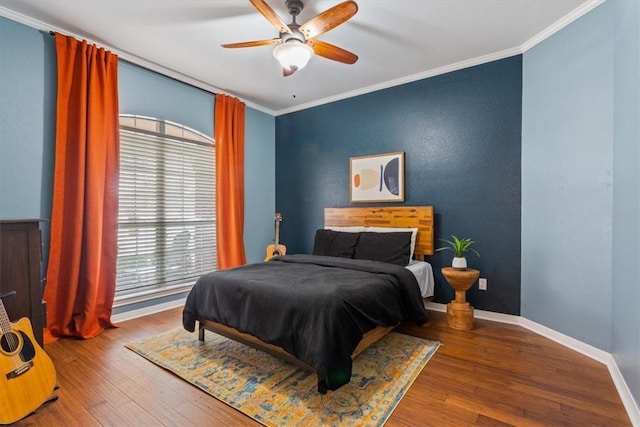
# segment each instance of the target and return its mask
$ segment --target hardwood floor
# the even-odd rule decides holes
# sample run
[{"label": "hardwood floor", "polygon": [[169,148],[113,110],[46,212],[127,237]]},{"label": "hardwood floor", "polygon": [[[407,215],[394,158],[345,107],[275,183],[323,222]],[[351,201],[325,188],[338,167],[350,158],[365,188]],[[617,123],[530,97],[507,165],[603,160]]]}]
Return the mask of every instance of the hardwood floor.
[{"label": "hardwood floor", "polygon": [[[401,331],[414,335],[441,341],[442,345],[421,373],[393,413],[385,426],[471,426],[475,425],[554,426],[626,426],[631,425],[608,372],[607,367],[565,347],[518,326],[477,320],[473,331],[455,331],[447,327],[444,313],[430,312],[430,323],[424,327],[402,326]],[[183,380],[124,348],[124,344],[181,325],[181,308],[121,323],[120,328],[107,330],[97,337],[86,341],[66,339],[47,345],[45,349],[54,362],[58,377],[58,400],[45,405],[16,425],[63,426],[147,426],[160,425],[183,426],[260,426],[256,422],[206,394]]]}]

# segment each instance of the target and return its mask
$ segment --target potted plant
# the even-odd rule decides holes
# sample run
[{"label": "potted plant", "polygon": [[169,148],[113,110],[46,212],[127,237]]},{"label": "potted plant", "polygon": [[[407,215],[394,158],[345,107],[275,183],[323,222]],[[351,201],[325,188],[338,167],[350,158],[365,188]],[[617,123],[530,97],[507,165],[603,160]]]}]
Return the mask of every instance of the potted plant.
[{"label": "potted plant", "polygon": [[447,245],[437,249],[435,251],[452,250],[454,254],[452,265],[453,268],[463,270],[467,268],[467,264],[465,256],[467,252],[472,251],[480,258],[480,254],[475,249],[471,247],[475,242],[469,238],[459,238],[453,234],[451,240],[441,239],[440,240],[447,243]]}]

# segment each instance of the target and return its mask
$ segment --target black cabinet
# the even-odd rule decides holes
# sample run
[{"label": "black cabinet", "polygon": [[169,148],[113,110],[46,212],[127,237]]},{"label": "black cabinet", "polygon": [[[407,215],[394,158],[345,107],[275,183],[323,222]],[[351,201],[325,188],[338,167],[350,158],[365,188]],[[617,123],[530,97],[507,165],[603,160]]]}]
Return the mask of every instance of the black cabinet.
[{"label": "black cabinet", "polygon": [[18,220],[0,220],[0,295],[15,290],[15,295],[4,298],[3,302],[10,320],[14,322],[23,317],[29,318],[33,328],[35,337],[39,344],[43,346],[43,330],[46,325],[46,307],[42,298],[41,257],[41,235],[39,225],[44,220],[36,219],[22,219]]}]

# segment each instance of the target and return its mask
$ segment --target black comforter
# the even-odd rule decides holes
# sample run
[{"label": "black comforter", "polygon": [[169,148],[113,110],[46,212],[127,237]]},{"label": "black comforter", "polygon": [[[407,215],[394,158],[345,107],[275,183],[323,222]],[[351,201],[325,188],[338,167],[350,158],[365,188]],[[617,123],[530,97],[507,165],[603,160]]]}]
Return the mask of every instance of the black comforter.
[{"label": "black comforter", "polygon": [[418,285],[413,274],[403,267],[380,262],[310,255],[290,255],[273,258],[270,262],[245,265],[232,269],[213,272],[199,278],[187,298],[183,313],[183,327],[194,332],[196,319],[208,319],[256,336],[265,342],[280,346],[300,360],[314,367],[318,375],[318,390],[323,393],[337,388],[349,382],[351,375],[351,355],[366,332],[378,326],[393,326],[402,321],[411,321],[421,325],[427,320]]}]

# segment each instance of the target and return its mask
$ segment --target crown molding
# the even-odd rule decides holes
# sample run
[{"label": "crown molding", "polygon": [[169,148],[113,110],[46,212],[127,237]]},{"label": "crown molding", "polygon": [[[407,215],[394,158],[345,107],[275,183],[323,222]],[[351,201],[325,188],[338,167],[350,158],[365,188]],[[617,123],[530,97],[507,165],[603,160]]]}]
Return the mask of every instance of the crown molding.
[{"label": "crown molding", "polygon": [[463,61],[412,75],[351,91],[325,98],[279,110],[275,112],[276,116],[282,115],[353,97],[412,82],[482,64],[524,53],[533,47],[551,36],[604,2],[606,0],[590,0],[577,8],[521,45],[513,48]]},{"label": "crown molding", "polygon": [[579,18],[592,10],[604,2],[606,0],[591,0],[586,2],[565,16],[530,39],[520,46],[522,54],[538,44],[570,24]]},{"label": "crown molding", "polygon": [[520,54],[522,50],[518,47],[462,61],[456,63],[433,69],[377,84],[339,94],[334,96],[328,97],[276,111],[276,116],[298,111],[338,101],[408,83],[436,76],[482,64],[506,58],[512,56]]},{"label": "crown molding", "polygon": [[224,90],[206,83],[182,73],[143,58],[102,42],[97,42],[88,38],[84,35],[67,31],[67,30],[16,12],[0,5],[0,15],[9,19],[46,33],[53,31],[72,36],[78,39],[85,40],[89,43],[97,45],[114,53],[121,59],[149,70],[205,91],[215,94],[224,94],[236,97],[246,104],[246,106],[273,116],[276,115],[274,111],[265,107],[244,99],[236,94]]},{"label": "crown molding", "polygon": [[[184,74],[111,46],[103,46],[116,54],[121,58],[135,64],[206,91],[214,93],[224,93],[241,99],[247,106],[272,116],[278,116],[338,101],[408,83],[498,60],[524,53],[606,1],[604,0],[589,0],[521,45],[510,49],[462,61],[456,63],[377,84],[354,90],[276,111],[244,99],[236,94],[221,89]],[[42,31],[56,31],[65,33],[81,39],[86,37],[78,34],[70,33],[63,29],[57,28],[49,24],[15,12],[0,5],[0,15]],[[90,40],[86,41],[102,45]]]}]

